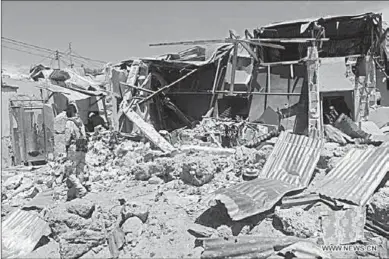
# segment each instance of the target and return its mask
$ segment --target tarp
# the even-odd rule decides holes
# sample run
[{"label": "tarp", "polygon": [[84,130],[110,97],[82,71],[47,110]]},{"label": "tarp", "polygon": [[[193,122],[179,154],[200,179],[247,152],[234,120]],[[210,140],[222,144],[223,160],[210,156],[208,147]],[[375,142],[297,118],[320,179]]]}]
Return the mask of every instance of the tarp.
[{"label": "tarp", "polygon": [[51,84],[45,84],[47,85],[43,88],[45,89],[52,92],[56,93],[60,93],[64,95],[68,99],[71,101],[74,101],[87,99],[91,97],[92,96],[83,93],[66,88],[59,86]]}]

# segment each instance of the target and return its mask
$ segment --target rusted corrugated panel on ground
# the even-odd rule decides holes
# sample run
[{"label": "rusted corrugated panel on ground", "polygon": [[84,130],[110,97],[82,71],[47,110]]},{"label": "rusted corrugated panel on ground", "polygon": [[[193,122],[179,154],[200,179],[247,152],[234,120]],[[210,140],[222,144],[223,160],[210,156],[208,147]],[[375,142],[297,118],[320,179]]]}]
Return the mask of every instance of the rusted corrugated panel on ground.
[{"label": "rusted corrugated panel on ground", "polygon": [[293,254],[293,258],[318,258],[327,259],[331,258],[331,256],[320,248],[319,246],[312,242],[306,241],[299,241],[281,250],[278,254],[286,255],[285,256],[281,258],[292,258],[292,256],[286,256],[287,253]]},{"label": "rusted corrugated panel on ground", "polygon": [[48,224],[44,220],[39,217],[37,213],[28,211],[21,210],[17,210],[9,215],[2,223],[2,256],[5,258],[18,258],[21,256],[26,255],[33,251],[33,250],[42,236],[49,235],[51,231]]},{"label": "rusted corrugated panel on ground", "polygon": [[311,179],[315,167],[320,157],[321,149],[323,145],[323,140],[318,137],[310,137],[283,132],[282,132],[259,177],[279,180],[302,187],[307,187]]},{"label": "rusted corrugated panel on ground", "polygon": [[204,251],[201,258],[230,258],[234,257],[255,258],[266,258],[270,256],[275,253],[275,246],[287,246],[293,244],[297,242],[302,239],[294,237],[286,237],[282,238],[278,237],[262,236],[238,236],[240,237],[217,238],[201,239],[203,242]]},{"label": "rusted corrugated panel on ground", "polygon": [[287,193],[302,188],[280,181],[281,180],[259,178],[257,179],[242,183],[229,188],[226,188],[216,191],[213,200],[217,200],[223,203],[227,210],[230,217],[234,220],[240,220],[250,216],[255,215],[270,209]]},{"label": "rusted corrugated panel on ground", "polygon": [[282,202],[281,207],[284,208],[303,205],[308,205],[312,204],[321,200],[319,195],[315,193],[302,193],[302,194],[285,197],[282,200]]},{"label": "rusted corrugated panel on ground", "polygon": [[365,150],[357,149],[350,150],[347,154],[334,169],[330,171],[328,175],[321,182],[317,183],[316,191],[324,196],[341,200],[348,201],[361,206],[365,206],[367,202],[389,170],[389,147],[380,147],[376,148],[369,148]]}]

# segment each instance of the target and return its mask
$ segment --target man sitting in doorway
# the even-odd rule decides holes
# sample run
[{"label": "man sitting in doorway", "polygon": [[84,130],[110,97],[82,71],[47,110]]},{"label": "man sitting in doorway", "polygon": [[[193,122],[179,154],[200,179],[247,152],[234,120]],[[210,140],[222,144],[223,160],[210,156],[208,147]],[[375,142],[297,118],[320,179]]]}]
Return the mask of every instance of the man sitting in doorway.
[{"label": "man sitting in doorway", "polygon": [[87,126],[87,130],[90,132],[94,132],[95,127],[99,126],[100,125],[106,129],[108,130],[108,126],[106,124],[104,120],[98,113],[99,112],[93,112],[93,111],[89,113]]}]

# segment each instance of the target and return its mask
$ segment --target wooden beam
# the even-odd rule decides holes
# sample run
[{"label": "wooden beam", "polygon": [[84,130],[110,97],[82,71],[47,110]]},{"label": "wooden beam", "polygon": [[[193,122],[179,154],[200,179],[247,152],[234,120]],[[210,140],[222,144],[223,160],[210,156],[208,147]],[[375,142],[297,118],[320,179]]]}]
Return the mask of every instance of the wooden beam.
[{"label": "wooden beam", "polygon": [[175,149],[171,144],[156,131],[152,125],[146,122],[134,111],[129,107],[124,113],[128,118],[131,121],[137,126],[140,130],[152,143],[163,151],[169,153],[174,151]]},{"label": "wooden beam", "polygon": [[108,127],[112,124],[109,123],[109,118],[107,113],[107,109],[105,101],[106,101],[105,98],[102,100],[103,106],[103,107],[107,123]]},{"label": "wooden beam", "polygon": [[230,90],[229,94],[232,95],[233,95],[234,90],[235,78],[237,62],[238,46],[238,45],[236,42],[234,45],[233,57],[232,58],[231,75]]},{"label": "wooden beam", "polygon": [[[254,60],[258,62],[259,60],[256,54],[247,43],[242,41],[243,42],[238,42],[241,44]],[[235,39],[239,38],[231,31],[230,30],[230,35]]]},{"label": "wooden beam", "polygon": [[124,82],[120,82],[120,84],[124,85],[137,90],[143,91],[148,93],[152,93],[151,94],[155,92],[156,91],[149,90],[151,89],[147,89],[140,87],[139,87],[132,85],[129,84]]},{"label": "wooden beam", "polygon": [[219,58],[217,67],[216,72],[214,78],[213,86],[212,91],[212,96],[209,107],[211,109],[213,107],[215,96],[215,92],[219,82],[219,77],[221,62],[221,58],[220,60]]},{"label": "wooden beam", "polygon": [[149,44],[150,47],[159,46],[163,46],[184,45],[205,45],[209,44],[230,43],[234,43],[237,41],[242,41],[251,44],[269,42],[290,43],[303,43],[315,41],[327,41],[330,39],[328,38],[317,39],[313,38],[273,38],[261,39],[263,38],[255,39],[245,39],[247,40],[240,39],[236,39],[226,38],[226,39],[204,40],[199,40],[185,41],[175,42],[157,43]]},{"label": "wooden beam", "polygon": [[143,100],[138,103],[140,105],[148,101],[158,94],[170,88],[178,83],[184,79],[198,71],[199,69],[197,68],[188,73],[182,77],[178,79],[172,83],[159,89],[149,96],[147,97]]},{"label": "wooden beam", "polygon": [[263,67],[272,66],[284,65],[299,64],[303,63],[308,60],[306,59],[308,58],[304,58],[299,60],[294,61],[290,61],[274,62],[270,62],[268,63],[264,62],[259,64],[259,66]]}]

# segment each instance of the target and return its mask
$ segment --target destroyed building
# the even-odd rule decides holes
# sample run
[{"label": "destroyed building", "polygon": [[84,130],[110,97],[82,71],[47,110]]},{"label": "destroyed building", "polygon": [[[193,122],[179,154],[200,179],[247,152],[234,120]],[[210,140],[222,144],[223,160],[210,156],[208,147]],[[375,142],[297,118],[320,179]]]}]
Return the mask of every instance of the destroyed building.
[{"label": "destroyed building", "polygon": [[[238,40],[232,32],[228,45],[217,48],[212,57],[206,60],[204,55],[196,53],[194,59],[178,55],[169,55],[156,59],[141,59],[144,68],[152,74],[150,88],[154,91],[166,86],[163,96],[154,96],[149,111],[151,121],[156,128],[170,130],[183,126],[190,126],[201,118],[209,109],[214,108],[214,115],[233,118],[240,116],[251,121],[258,121],[268,107],[275,111],[280,110],[283,114],[282,126],[299,134],[307,131],[309,125],[317,124],[318,129],[322,128],[324,115],[331,105],[357,122],[368,116],[370,106],[379,101],[376,92],[376,76],[382,75],[380,67],[387,67],[385,41],[381,39],[383,34],[382,19],[380,14],[369,13],[355,16],[341,16],[276,23],[254,30],[253,36],[247,31],[245,39]],[[130,69],[134,61],[130,60],[117,65],[122,72],[116,71],[113,75],[112,83],[119,102],[131,83],[118,86]],[[155,45],[201,44],[201,41],[159,44]],[[136,95],[137,79],[132,79],[132,93]],[[379,88],[386,102],[387,89],[378,84]],[[244,56],[238,54],[238,47],[243,48],[248,55]],[[216,41],[203,41],[202,44],[221,43]],[[143,81],[147,76],[147,72],[142,71]],[[163,102],[169,98],[168,106]],[[142,92],[144,97],[151,93]],[[133,72],[139,71],[134,68]]]},{"label": "destroyed building", "polygon": [[[92,190],[84,198],[66,201],[66,159],[61,152],[41,167],[15,167],[3,172],[2,202],[3,206],[3,255],[8,258],[26,256],[36,258],[41,253],[66,258],[148,258],[157,257],[216,258],[246,257],[251,258],[387,258],[389,254],[388,198],[389,140],[382,129],[389,120],[382,119],[379,127],[368,116],[378,106],[375,97],[377,68],[387,66],[383,53],[381,15],[369,13],[361,15],[329,17],[271,24],[246,33],[243,39],[231,32],[228,39],[158,44],[154,45],[196,45],[183,52],[158,57],[124,61],[97,71],[51,70],[42,66],[32,70],[33,78],[38,78],[39,88],[46,91],[46,100],[53,100],[52,112],[56,114],[54,128],[64,128],[59,114],[70,100],[75,101],[86,110],[104,111],[110,130],[99,127],[88,133],[89,143],[85,161]],[[376,247],[370,251],[324,251],[323,247],[333,245]],[[333,121],[325,121],[332,105],[341,114]],[[197,45],[216,44],[214,48],[204,48]],[[65,144],[53,139],[57,147]],[[94,106],[99,99],[103,108]],[[52,251],[48,244],[56,246]]]}]

